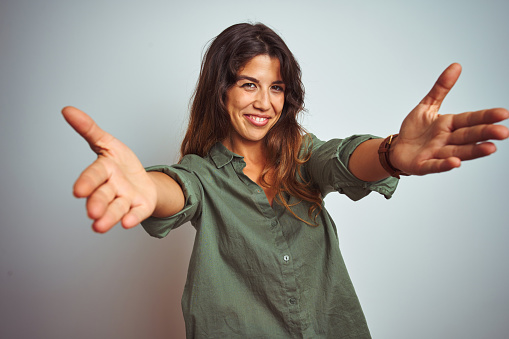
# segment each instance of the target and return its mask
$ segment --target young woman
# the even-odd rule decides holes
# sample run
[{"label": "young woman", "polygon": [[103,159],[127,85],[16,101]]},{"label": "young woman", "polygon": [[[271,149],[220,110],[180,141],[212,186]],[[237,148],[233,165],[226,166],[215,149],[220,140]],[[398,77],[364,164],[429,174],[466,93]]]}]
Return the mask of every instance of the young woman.
[{"label": "young woman", "polygon": [[96,231],[104,233],[120,221],[127,229],[141,223],[148,233],[163,238],[172,229],[190,221],[196,229],[196,238],[182,303],[188,338],[370,338],[369,332],[359,303],[340,253],[335,226],[321,201],[329,192],[338,191],[357,201],[374,190],[389,198],[393,194],[400,174],[417,175],[447,171],[459,166],[461,161],[489,155],[495,151],[495,146],[486,140],[508,138],[509,132],[506,127],[493,124],[509,117],[506,109],[492,109],[453,115],[438,115],[438,108],[460,74],[461,67],[455,63],[445,70],[429,93],[405,119],[397,135],[382,139],[369,135],[358,135],[324,142],[305,132],[296,120],[303,107],[304,93],[299,65],[281,38],[265,25],[239,24],[228,28],[215,38],[205,55],[191,110],[189,126],[181,148],[182,158],[177,165],[145,168],[125,145],[98,127],[85,113],[71,107],[63,108],[64,116],[71,126],[86,139],[99,158],[77,178],[73,191],[77,197],[87,197],[87,210]]}]

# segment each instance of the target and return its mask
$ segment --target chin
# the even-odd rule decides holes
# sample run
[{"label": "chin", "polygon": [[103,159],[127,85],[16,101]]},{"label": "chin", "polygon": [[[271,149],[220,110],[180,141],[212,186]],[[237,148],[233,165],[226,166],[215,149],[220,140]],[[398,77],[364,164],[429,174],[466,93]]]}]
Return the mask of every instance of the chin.
[{"label": "chin", "polygon": [[262,140],[266,135],[267,133],[262,132],[258,131],[246,131],[243,133],[237,133],[237,136],[244,140],[254,142]]}]

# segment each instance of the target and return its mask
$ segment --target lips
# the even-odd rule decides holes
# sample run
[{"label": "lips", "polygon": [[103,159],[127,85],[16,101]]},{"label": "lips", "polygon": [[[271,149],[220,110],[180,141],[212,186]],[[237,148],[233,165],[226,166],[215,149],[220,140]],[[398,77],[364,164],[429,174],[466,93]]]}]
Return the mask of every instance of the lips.
[{"label": "lips", "polygon": [[270,118],[256,115],[244,115],[245,118],[252,124],[259,127],[263,127],[264,126],[269,122]]}]

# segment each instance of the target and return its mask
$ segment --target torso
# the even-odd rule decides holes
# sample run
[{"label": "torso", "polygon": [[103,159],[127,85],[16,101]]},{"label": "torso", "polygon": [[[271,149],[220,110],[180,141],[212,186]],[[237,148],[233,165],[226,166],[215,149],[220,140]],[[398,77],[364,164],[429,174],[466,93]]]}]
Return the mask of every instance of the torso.
[{"label": "torso", "polygon": [[[246,166],[243,171],[245,175],[251,179],[251,180],[257,184],[263,189],[269,203],[272,206],[274,198],[277,192],[275,188],[271,187],[264,187],[261,182],[261,175],[263,170],[260,166],[250,165],[246,162]],[[266,176],[270,179],[271,175]]]},{"label": "torso", "polygon": [[[246,165],[243,171],[246,176],[261,187],[263,189],[269,203],[272,206],[274,198],[277,192],[275,188],[262,186],[261,176],[266,164],[265,151],[263,141],[253,142],[237,141],[236,145],[238,148],[234,147],[234,138],[227,138],[222,143],[226,148],[235,153],[244,157],[244,161]],[[266,179],[271,185],[272,181],[272,173],[270,173],[266,177]]]}]

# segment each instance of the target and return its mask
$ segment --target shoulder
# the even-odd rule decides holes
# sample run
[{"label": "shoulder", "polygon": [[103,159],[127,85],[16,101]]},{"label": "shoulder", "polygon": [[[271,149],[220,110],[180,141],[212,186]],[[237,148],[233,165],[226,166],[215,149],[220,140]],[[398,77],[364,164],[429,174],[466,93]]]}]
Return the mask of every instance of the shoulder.
[{"label": "shoulder", "polygon": [[311,133],[307,133],[302,136],[301,149],[300,151],[301,155],[305,156],[307,154],[312,154],[314,150],[315,150],[324,144],[325,142],[319,139],[315,134]]},{"label": "shoulder", "polygon": [[216,149],[214,149],[203,157],[195,154],[188,154],[183,157],[178,163],[172,166],[173,168],[186,171],[192,173],[198,177],[203,176],[216,176],[220,175],[224,171],[225,165],[231,161],[232,157],[233,156],[225,155]]},{"label": "shoulder", "polygon": [[182,167],[187,169],[191,169],[195,167],[199,168],[210,163],[210,160],[208,156],[204,157],[194,154],[187,154],[176,164],[173,166],[178,167]]}]

